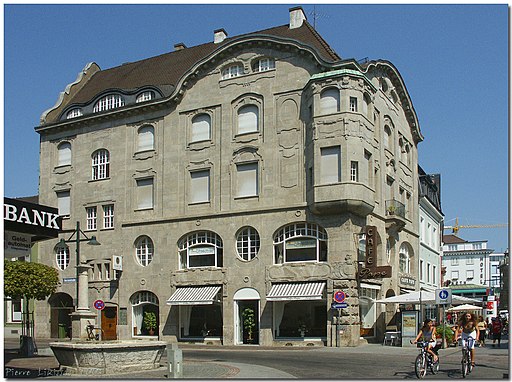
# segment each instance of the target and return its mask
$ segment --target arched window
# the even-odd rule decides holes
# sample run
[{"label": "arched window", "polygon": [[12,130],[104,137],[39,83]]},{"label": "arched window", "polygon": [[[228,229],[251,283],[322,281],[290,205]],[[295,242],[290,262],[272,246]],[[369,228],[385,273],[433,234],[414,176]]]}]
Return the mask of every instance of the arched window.
[{"label": "arched window", "polygon": [[144,151],[153,150],[154,148],[154,130],[153,126],[145,125],[147,126],[143,126],[138,130],[137,143],[137,150],[140,151]]},{"label": "arched window", "polygon": [[69,266],[70,260],[70,256],[69,247],[66,246],[65,248],[60,248],[56,249],[56,261],[57,265],[60,270],[64,270]]},{"label": "arched window", "polygon": [[178,241],[178,245],[180,256],[180,269],[184,269],[206,267],[223,267],[223,247],[222,240],[216,233],[209,231],[199,231],[187,235]]},{"label": "arched window", "polygon": [[243,134],[255,132],[259,131],[259,108],[255,105],[248,105],[241,107],[238,111],[238,134]]},{"label": "arched window", "polygon": [[256,61],[253,66],[253,71],[256,72],[261,72],[270,70],[275,68],[275,60],[271,58],[263,58]]},{"label": "arched window", "polygon": [[159,320],[159,302],[157,296],[151,292],[147,291],[141,291],[131,295],[130,302],[132,310],[132,336],[146,336],[150,335],[148,329],[144,327],[143,321],[145,314],[150,312],[155,314],[157,320],[156,331],[158,334]]},{"label": "arched window", "polygon": [[136,100],[136,104],[137,103],[148,101],[153,99],[154,97],[154,92],[150,91],[145,91],[137,96]]},{"label": "arched window", "polygon": [[121,107],[125,105],[125,103],[123,97],[117,94],[111,94],[106,96],[105,96],[99,100],[98,100],[93,109],[93,113],[95,113],[112,109]]},{"label": "arched window", "polygon": [[243,69],[242,65],[238,64],[237,64],[226,67],[222,71],[222,79],[227,79],[237,77],[242,75],[243,73]]},{"label": "arched window", "polygon": [[109,177],[110,163],[109,154],[108,150],[101,149],[94,152],[92,156],[92,180],[97,180],[106,179]]},{"label": "arched window", "polygon": [[260,238],[257,230],[252,227],[244,227],[237,233],[237,250],[238,256],[242,259],[247,261],[251,260],[256,257],[259,251],[260,245]]},{"label": "arched window", "polygon": [[154,246],[152,240],[147,236],[142,236],[137,239],[135,246],[136,248],[136,256],[138,263],[142,266],[146,266],[150,264],[153,258],[154,252]]},{"label": "arched window", "polygon": [[327,261],[327,235],[324,229],[318,225],[304,222],[287,225],[279,230],[274,235],[274,263],[277,264],[292,262],[320,262]]},{"label": "arched window", "polygon": [[206,114],[199,114],[192,119],[192,124],[191,141],[194,142],[209,140],[211,139],[211,119],[210,115]]},{"label": "arched window", "polygon": [[389,150],[391,151],[392,150],[391,143],[392,142],[391,135],[391,130],[389,126],[387,125],[385,125],[384,130],[384,136],[383,138],[384,142],[384,147]]},{"label": "arched window", "polygon": [[336,88],[330,88],[323,91],[320,95],[320,114],[326,114],[339,112],[340,108],[340,91]]},{"label": "arched window", "polygon": [[78,117],[83,115],[82,113],[82,109],[80,108],[74,108],[67,112],[66,117],[66,119],[70,119]]},{"label": "arched window", "polygon": [[411,260],[412,252],[407,244],[403,243],[400,247],[399,254],[399,268],[400,272],[405,273],[410,273],[411,271]]},{"label": "arched window", "polygon": [[68,142],[64,142],[58,145],[58,166],[71,165],[71,144]]}]

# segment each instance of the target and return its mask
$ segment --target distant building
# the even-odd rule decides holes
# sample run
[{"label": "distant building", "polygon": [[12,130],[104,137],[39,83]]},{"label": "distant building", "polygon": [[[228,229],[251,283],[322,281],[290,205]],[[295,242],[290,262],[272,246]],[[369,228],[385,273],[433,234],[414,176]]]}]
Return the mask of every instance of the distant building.
[{"label": "distant building", "polygon": [[[388,60],[362,62],[340,58],[307,21],[303,9],[291,8],[287,24],[230,38],[222,28],[213,32],[211,41],[191,48],[179,43],[172,52],[103,70],[92,62],[62,94],[56,105],[44,113],[36,130],[40,135],[40,200],[59,206],[67,239],[79,222],[86,234],[96,235],[101,247],[82,246],[81,253],[89,265],[89,301],[102,300],[106,307],[97,314],[97,324],[110,339],[157,337],[170,341],[220,343],[228,345],[323,344],[336,347],[338,323],[344,329],[339,343],[349,347],[359,344],[361,337],[380,340],[396,310],[373,301],[418,289],[419,226],[417,145],[423,140],[414,108],[400,73]],[[63,281],[56,294],[38,305],[38,326],[52,337],[58,335],[53,326],[67,324],[58,313],[61,306],[72,307],[75,290],[74,244],[56,249],[57,239],[40,246],[41,261],[58,267]],[[142,322],[145,312],[156,312],[159,330],[152,337]],[[255,326],[250,339],[242,316],[249,310],[254,313]],[[335,296],[346,296],[338,308],[332,308]],[[113,268],[122,258],[122,272]]]}]

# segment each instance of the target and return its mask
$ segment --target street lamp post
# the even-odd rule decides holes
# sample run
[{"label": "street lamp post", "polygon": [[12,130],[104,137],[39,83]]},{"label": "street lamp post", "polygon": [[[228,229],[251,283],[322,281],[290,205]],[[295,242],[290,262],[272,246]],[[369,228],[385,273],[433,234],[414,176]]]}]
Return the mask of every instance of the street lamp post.
[{"label": "street lamp post", "polygon": [[85,329],[89,323],[90,325],[90,320],[95,320],[95,314],[89,311],[88,296],[88,271],[91,267],[86,262],[85,258],[81,260],[80,253],[80,242],[86,242],[90,245],[100,245],[95,236],[88,237],[80,228],[80,222],[77,220],[75,232],[66,240],[62,238],[57,245],[57,249],[68,249],[66,243],[75,243],[76,247],[76,308],[75,312],[71,314],[72,322],[72,338],[79,338],[88,336]]}]

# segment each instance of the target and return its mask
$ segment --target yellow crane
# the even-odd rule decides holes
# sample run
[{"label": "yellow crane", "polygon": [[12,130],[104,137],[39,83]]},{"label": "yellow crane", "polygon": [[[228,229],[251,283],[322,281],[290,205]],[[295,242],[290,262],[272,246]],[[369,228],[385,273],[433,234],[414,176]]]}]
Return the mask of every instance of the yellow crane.
[{"label": "yellow crane", "polygon": [[451,226],[444,226],[445,231],[446,229],[452,229],[453,234],[457,235],[458,231],[462,228],[491,228],[508,227],[508,223],[502,224],[496,224],[476,225],[459,225],[458,218],[456,218],[455,221],[455,225]]}]

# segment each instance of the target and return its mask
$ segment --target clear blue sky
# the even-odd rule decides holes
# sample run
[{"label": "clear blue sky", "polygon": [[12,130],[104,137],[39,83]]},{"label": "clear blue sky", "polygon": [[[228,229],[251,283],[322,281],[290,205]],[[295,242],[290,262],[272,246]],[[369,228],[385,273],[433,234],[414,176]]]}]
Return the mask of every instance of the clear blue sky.
[{"label": "clear blue sky", "polygon": [[[310,4],[302,4],[312,25],[316,9],[316,29],[342,58],[388,59],[395,65],[403,77],[419,119],[421,130],[425,138],[419,145],[419,163],[427,173],[440,173],[442,178],[442,205],[447,225],[454,224],[454,218],[459,216],[461,224],[508,223],[508,179],[509,169],[508,146],[508,5],[454,5],[402,4],[380,5]],[[34,131],[42,112],[54,105],[60,92],[75,79],[88,62],[94,61],[103,69],[172,51],[174,44],[181,42],[192,46],[212,41],[214,29],[225,28],[229,37],[289,23],[288,9],[301,4],[284,4],[244,5],[231,4],[187,5],[61,5],[4,5],[4,194],[9,197],[36,195],[38,191],[39,135]],[[462,229],[458,235],[467,240],[488,240],[490,248],[500,252],[508,248],[508,228],[491,229]]]}]

